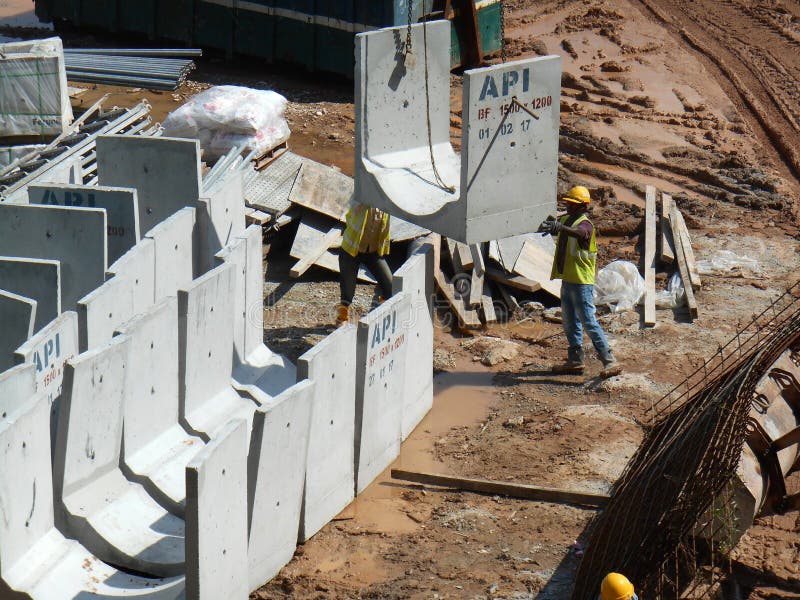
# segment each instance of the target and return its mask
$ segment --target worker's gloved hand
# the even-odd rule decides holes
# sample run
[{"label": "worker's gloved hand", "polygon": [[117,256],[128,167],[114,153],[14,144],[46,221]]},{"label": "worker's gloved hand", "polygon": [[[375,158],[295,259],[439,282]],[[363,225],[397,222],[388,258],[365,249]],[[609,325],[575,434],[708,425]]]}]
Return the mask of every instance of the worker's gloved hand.
[{"label": "worker's gloved hand", "polygon": [[536,233],[543,233],[547,234],[554,235],[560,230],[561,226],[560,222],[557,221],[555,217],[551,215],[547,217],[547,219],[541,223]]}]

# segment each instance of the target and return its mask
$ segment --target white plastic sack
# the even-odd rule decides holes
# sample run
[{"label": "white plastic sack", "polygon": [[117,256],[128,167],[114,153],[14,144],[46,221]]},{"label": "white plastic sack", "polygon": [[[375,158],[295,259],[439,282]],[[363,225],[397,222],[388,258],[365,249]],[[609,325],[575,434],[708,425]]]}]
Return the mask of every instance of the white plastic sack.
[{"label": "white plastic sack", "polygon": [[744,256],[740,256],[729,250],[718,250],[712,256],[710,260],[698,260],[697,265],[698,273],[702,275],[723,275],[728,274],[736,270],[747,271],[756,274],[761,273],[761,268],[760,264],[757,260]]},{"label": "white plastic sack", "polygon": [[656,296],[655,303],[657,308],[675,308],[683,304],[685,292],[682,280],[680,276],[679,272],[675,272],[669,279],[666,289],[656,292]]},{"label": "white plastic sack", "polygon": [[291,132],[284,117],[287,101],[282,95],[270,90],[259,90],[237,86],[217,86],[209,89],[191,98],[182,106],[168,115],[163,124],[165,136],[198,139],[207,160],[215,160],[235,147],[242,145],[261,154],[287,140]]},{"label": "white plastic sack", "polygon": [[73,114],[68,92],[62,42],[57,38],[0,44],[0,112],[0,136],[37,135],[47,135],[60,134],[72,122]]},{"label": "white plastic sack", "polygon": [[637,267],[631,262],[618,260],[611,263],[599,271],[596,275],[594,289],[594,299],[596,305],[608,305],[612,312],[620,312],[633,309],[639,303],[645,292],[645,281],[639,273]]}]

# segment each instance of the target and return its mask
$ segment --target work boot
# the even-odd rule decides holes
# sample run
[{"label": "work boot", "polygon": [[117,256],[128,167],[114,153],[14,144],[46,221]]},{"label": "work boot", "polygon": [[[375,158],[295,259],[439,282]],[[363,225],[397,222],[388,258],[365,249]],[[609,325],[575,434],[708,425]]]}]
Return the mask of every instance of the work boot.
[{"label": "work boot", "polygon": [[560,365],[556,365],[552,367],[552,372],[559,374],[582,374],[584,371],[584,351],[582,346],[572,346],[568,348],[568,356],[566,361]]},{"label": "work boot", "polygon": [[608,378],[622,373],[622,365],[618,362],[616,360],[610,348],[605,348],[603,351],[599,352],[599,357],[604,367],[600,374],[601,378]]},{"label": "work boot", "polygon": [[349,305],[339,304],[337,307],[337,311],[336,326],[340,327],[348,323],[349,319]]}]

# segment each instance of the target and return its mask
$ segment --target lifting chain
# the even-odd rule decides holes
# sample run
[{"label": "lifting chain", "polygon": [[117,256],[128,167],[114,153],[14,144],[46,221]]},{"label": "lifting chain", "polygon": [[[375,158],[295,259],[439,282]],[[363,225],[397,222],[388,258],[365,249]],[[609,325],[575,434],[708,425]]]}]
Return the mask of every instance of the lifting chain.
[{"label": "lifting chain", "polygon": [[413,9],[413,0],[407,0],[408,11],[407,20],[407,32],[406,39],[405,54],[407,55],[412,53],[412,31]]},{"label": "lifting chain", "polygon": [[507,57],[505,28],[506,14],[506,8],[505,4],[506,0],[500,0],[501,16],[500,22],[501,30],[501,59],[502,63],[506,63]]},{"label": "lifting chain", "polygon": [[454,194],[456,190],[455,186],[450,186],[445,183],[438,170],[435,160],[432,142],[432,133],[430,113],[430,97],[427,46],[427,19],[426,0],[422,0],[423,47],[424,51],[425,83],[426,113],[428,142],[430,157],[434,178],[437,185],[443,190],[450,194]]}]

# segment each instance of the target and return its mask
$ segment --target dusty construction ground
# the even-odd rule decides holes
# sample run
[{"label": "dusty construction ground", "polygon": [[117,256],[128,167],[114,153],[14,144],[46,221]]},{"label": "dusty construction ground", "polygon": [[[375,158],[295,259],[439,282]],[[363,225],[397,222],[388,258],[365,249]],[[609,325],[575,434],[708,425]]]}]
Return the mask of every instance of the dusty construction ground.
[{"label": "dusty construction ground", "polygon": [[[601,231],[601,265],[617,258],[636,259],[644,184],[652,183],[673,194],[687,217],[700,260],[723,248],[759,260],[762,272],[707,276],[698,298],[701,318],[689,325],[680,313],[660,310],[656,329],[642,331],[637,313],[610,314],[601,319],[628,371],[604,383],[596,379],[600,363],[592,362],[587,377],[553,377],[546,368],[566,352],[559,327],[535,318],[488,332],[520,343],[518,357],[489,369],[474,360],[481,352],[443,325],[437,334],[436,406],[404,446],[396,467],[599,491],[608,489],[642,436],[638,421],[649,402],[665,392],[797,277],[797,223],[800,69],[800,2],[785,0],[606,0],[508,0],[507,33],[510,57],[559,52],[564,58],[560,186],[583,183],[602,190],[593,215]],[[567,598],[580,551],[577,545],[593,510],[407,486],[384,477],[303,547],[275,580],[254,594],[252,598]],[[273,88],[289,97],[293,150],[353,172],[353,112],[351,84],[290,75],[255,63],[230,64],[204,59],[195,81],[175,93],[156,94],[116,88],[94,88],[78,100],[87,107],[104,91],[113,91],[112,101],[126,105],[148,96],[158,120],[201,87],[222,82]],[[326,273],[312,272],[298,284],[286,285],[288,265],[278,244],[267,262],[267,343],[295,357],[329,331],[338,286]],[[735,551],[735,571],[743,586],[743,598],[800,598],[800,523],[791,515],[760,520]],[[453,76],[452,123],[456,143],[460,134],[460,82]],[[370,302],[370,289],[360,288],[357,305],[364,311]],[[91,46],[95,41],[82,36],[73,41]]]}]

